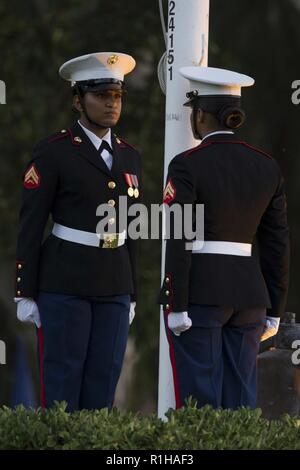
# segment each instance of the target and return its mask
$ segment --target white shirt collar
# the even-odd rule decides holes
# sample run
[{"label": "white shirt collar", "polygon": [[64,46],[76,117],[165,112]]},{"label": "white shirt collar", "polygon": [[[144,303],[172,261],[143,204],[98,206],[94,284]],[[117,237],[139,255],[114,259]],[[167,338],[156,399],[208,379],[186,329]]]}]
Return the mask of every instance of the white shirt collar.
[{"label": "white shirt collar", "polygon": [[216,131],[212,132],[204,136],[204,139],[203,137],[202,142],[207,138],[213,135],[222,134],[234,134],[234,132],[232,131]]},{"label": "white shirt collar", "polygon": [[78,123],[84,131],[93,144],[98,151],[103,140],[105,140],[109,145],[112,149],[111,138],[111,129],[109,128],[107,132],[103,137],[102,139],[99,137],[94,133],[88,129],[78,120]]}]

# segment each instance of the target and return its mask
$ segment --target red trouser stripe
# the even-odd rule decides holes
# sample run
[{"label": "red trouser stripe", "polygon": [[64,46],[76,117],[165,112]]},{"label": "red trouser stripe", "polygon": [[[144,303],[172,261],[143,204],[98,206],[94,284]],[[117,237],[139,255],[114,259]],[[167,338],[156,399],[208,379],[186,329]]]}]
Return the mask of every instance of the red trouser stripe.
[{"label": "red trouser stripe", "polygon": [[40,404],[42,408],[46,407],[45,391],[44,376],[44,338],[43,331],[42,327],[40,327],[37,332],[38,338],[39,359],[40,369],[40,399],[41,403]]},{"label": "red trouser stripe", "polygon": [[168,320],[167,322],[168,311],[164,312],[167,337],[169,345],[170,358],[173,374],[174,389],[175,395],[176,409],[180,408],[182,405],[181,401],[179,384],[177,372],[175,354],[171,333],[168,327]]}]

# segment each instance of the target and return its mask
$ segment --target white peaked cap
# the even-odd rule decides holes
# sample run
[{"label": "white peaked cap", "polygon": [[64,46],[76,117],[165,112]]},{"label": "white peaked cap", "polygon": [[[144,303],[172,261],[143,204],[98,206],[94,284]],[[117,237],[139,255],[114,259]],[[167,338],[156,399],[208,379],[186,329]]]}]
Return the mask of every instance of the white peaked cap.
[{"label": "white peaked cap", "polygon": [[198,96],[219,95],[224,95],[241,96],[241,88],[252,86],[254,83],[254,79],[246,75],[224,69],[210,67],[196,66],[187,66],[179,69],[179,73],[190,82],[190,91],[198,91]]},{"label": "white peaked cap", "polygon": [[66,62],[59,68],[59,73],[62,78],[73,83],[78,81],[82,81],[96,79],[113,79],[123,81],[125,75],[131,72],[134,68],[136,64],[135,60],[129,55],[123,53],[113,52],[98,52],[77,57]]}]

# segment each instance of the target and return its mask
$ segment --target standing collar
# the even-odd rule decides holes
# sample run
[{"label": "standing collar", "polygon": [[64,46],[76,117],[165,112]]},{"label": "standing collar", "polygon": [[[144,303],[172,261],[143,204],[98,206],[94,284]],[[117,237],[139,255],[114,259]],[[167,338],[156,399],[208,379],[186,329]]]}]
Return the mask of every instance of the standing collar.
[{"label": "standing collar", "polygon": [[234,132],[232,131],[216,131],[206,134],[202,140],[202,142],[209,137],[216,135],[224,134],[227,135],[229,134],[234,135]]},{"label": "standing collar", "polygon": [[78,120],[78,123],[86,134],[97,150],[99,150],[100,146],[101,146],[102,140],[104,140],[109,144],[110,148],[112,148],[111,137],[111,129],[109,128],[107,132],[103,137],[102,139],[99,137],[94,133],[88,129]]}]

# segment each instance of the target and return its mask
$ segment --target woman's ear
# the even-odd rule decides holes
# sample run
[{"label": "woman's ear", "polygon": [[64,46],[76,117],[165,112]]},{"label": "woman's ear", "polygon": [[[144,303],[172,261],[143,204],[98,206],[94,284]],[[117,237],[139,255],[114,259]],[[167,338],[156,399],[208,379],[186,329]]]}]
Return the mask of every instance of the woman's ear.
[{"label": "woman's ear", "polygon": [[73,106],[77,111],[82,112],[82,108],[78,95],[74,95],[73,100]]},{"label": "woman's ear", "polygon": [[197,114],[197,123],[202,124],[204,121],[204,113],[202,109],[200,108],[199,107]]}]

